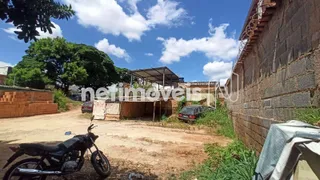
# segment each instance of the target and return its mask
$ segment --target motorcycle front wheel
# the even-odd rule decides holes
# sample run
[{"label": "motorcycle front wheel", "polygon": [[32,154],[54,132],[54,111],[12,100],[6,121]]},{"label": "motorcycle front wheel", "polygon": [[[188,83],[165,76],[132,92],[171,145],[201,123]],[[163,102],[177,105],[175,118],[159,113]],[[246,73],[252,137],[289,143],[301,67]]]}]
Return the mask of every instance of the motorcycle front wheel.
[{"label": "motorcycle front wheel", "polygon": [[29,158],[20,161],[11,166],[5,174],[3,180],[41,180],[45,180],[46,179],[46,175],[32,175],[22,174],[18,172],[18,168],[30,169],[34,169],[43,170],[44,165],[45,166],[41,161],[40,159],[34,158]]},{"label": "motorcycle front wheel", "polygon": [[[95,170],[100,176],[104,178],[108,177],[111,173],[111,167],[109,161],[105,155],[100,150],[100,153],[97,152],[99,151],[96,151],[92,153],[91,158],[91,162]],[[101,158],[100,156],[99,154],[101,154]]]}]

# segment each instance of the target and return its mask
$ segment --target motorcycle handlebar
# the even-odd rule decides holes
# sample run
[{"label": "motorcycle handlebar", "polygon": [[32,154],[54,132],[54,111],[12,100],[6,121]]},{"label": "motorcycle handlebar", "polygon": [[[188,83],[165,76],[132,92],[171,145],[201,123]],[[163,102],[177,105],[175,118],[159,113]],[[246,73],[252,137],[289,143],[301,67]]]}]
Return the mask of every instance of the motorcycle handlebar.
[{"label": "motorcycle handlebar", "polygon": [[92,124],[88,127],[87,131],[90,132],[93,128],[94,124]]}]

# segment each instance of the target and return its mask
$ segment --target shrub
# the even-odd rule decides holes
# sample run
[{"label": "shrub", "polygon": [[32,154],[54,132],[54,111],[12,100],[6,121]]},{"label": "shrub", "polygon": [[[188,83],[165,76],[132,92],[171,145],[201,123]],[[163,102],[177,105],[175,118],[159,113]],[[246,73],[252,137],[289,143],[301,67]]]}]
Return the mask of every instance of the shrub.
[{"label": "shrub", "polygon": [[186,98],[184,97],[181,99],[182,100],[178,102],[178,112],[185,106],[186,102]]},{"label": "shrub", "polygon": [[200,102],[198,101],[192,101],[192,104],[195,105],[200,105]]},{"label": "shrub", "polygon": [[54,103],[57,103],[58,105],[58,109],[60,112],[67,111],[68,109],[67,103],[68,99],[62,90],[55,90],[53,91],[54,95]]},{"label": "shrub", "polygon": [[164,113],[161,117],[161,121],[166,121],[168,118]]},{"label": "shrub", "polygon": [[180,179],[194,179],[195,177],[199,180],[203,179],[204,180],[208,179],[223,180],[231,180],[235,179],[240,180],[247,180],[252,178],[256,165],[258,159],[253,151],[249,150],[239,141],[235,141],[226,147],[221,147],[216,144],[212,144],[206,145],[205,150],[209,154],[209,159],[203,164],[199,166],[194,170],[187,172],[183,173]]},{"label": "shrub", "polygon": [[232,120],[228,117],[228,112],[227,108],[223,107],[221,107],[206,113],[196,121],[197,124],[204,125],[217,128],[217,133],[221,135],[223,135],[227,137],[234,138],[235,136]]},{"label": "shrub", "polygon": [[305,109],[300,109],[295,112],[295,118],[299,120],[310,124],[314,124],[320,121],[320,109],[318,108],[309,108]]}]

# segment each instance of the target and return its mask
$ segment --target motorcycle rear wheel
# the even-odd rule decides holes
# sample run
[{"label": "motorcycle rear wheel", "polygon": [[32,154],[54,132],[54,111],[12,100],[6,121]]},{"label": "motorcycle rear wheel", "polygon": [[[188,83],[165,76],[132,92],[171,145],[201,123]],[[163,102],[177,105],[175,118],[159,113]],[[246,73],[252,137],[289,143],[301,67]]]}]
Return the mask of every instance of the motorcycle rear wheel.
[{"label": "motorcycle rear wheel", "polygon": [[[28,180],[45,180],[47,176],[45,175],[31,175],[19,174],[17,173],[18,169],[16,168],[23,168],[36,169],[43,170],[44,165],[42,161],[41,163],[41,160],[36,158],[29,158],[20,161],[11,166],[5,174],[3,180],[13,180],[17,179]],[[31,166],[31,167],[29,166],[30,164]],[[41,165],[38,165],[39,164]]]},{"label": "motorcycle rear wheel", "polygon": [[100,150],[100,153],[102,157],[100,157],[98,151],[96,151],[92,153],[91,158],[91,162],[95,170],[100,176],[104,178],[108,177],[111,173],[111,167],[109,161],[105,155]]}]

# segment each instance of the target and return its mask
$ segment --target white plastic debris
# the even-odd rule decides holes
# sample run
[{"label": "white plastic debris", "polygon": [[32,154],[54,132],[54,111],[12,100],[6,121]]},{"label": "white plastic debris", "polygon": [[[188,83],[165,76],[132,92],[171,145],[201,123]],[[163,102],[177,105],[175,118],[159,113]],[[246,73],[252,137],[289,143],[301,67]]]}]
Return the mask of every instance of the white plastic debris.
[{"label": "white plastic debris", "polygon": [[129,176],[129,180],[135,180],[131,178],[144,179],[144,176],[141,174],[134,173],[130,173]]}]

